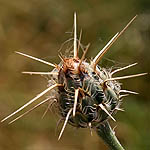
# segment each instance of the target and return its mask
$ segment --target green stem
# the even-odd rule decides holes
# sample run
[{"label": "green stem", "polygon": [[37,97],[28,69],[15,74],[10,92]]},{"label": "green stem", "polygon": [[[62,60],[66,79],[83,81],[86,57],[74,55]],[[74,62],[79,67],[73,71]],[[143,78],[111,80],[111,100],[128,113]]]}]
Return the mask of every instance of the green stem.
[{"label": "green stem", "polygon": [[103,122],[105,123],[99,125],[96,130],[97,134],[101,137],[111,150],[125,150],[121,145],[114,133],[114,132],[107,121]]}]

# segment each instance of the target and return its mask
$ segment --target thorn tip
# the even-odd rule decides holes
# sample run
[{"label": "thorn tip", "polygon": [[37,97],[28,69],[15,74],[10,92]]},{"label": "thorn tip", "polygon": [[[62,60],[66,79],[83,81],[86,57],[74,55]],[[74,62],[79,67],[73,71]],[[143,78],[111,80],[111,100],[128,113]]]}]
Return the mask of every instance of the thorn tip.
[{"label": "thorn tip", "polygon": [[74,14],[74,58],[77,58],[78,57],[77,44],[77,29],[76,16],[76,11]]},{"label": "thorn tip", "polygon": [[55,65],[51,63],[41,59],[28,55],[21,52],[16,51],[14,52],[21,55],[32,59],[43,63],[53,67],[57,68],[57,65]]}]

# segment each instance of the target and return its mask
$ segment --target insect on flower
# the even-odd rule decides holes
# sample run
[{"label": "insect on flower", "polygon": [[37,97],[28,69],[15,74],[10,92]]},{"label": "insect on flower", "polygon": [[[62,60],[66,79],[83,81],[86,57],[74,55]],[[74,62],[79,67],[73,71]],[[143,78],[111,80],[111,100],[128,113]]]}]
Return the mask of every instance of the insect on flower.
[{"label": "insect on flower", "polygon": [[109,119],[116,121],[113,116],[118,110],[122,110],[120,107],[122,98],[130,94],[138,94],[135,92],[121,89],[120,83],[117,81],[119,80],[131,78],[145,75],[146,73],[125,76],[119,77],[113,77],[116,73],[134,66],[138,64],[136,63],[114,70],[109,70],[102,67],[98,65],[99,62],[112,45],[123,33],[134,20],[137,16],[134,17],[125,27],[122,31],[114,35],[106,45],[90,62],[86,61],[85,56],[89,46],[89,44],[85,49],[81,58],[80,59],[78,55],[80,46],[80,39],[81,38],[77,39],[76,14],[74,12],[74,33],[73,52],[73,56],[67,56],[60,55],[61,62],[57,65],[29,55],[20,52],[16,52],[16,53],[40,62],[55,68],[50,72],[22,72],[26,74],[30,74],[47,75],[51,77],[50,82],[49,80],[48,88],[39,94],[27,103],[8,116],[4,118],[1,122],[3,122],[12,117],[38,99],[43,96],[48,92],[51,91],[51,93],[49,97],[21,115],[17,117],[13,120],[8,123],[11,123],[17,120],[36,108],[43,104],[47,102],[54,103],[54,101],[57,105],[61,119],[64,120],[64,124],[60,133],[58,139],[60,139],[63,133],[67,123],[68,123],[75,127],[96,129],[103,124],[108,123]]}]

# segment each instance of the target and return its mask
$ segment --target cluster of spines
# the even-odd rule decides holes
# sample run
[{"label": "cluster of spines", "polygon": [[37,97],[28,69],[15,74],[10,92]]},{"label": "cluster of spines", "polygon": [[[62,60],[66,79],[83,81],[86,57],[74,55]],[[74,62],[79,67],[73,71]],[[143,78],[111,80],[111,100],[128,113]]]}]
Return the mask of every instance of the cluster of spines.
[{"label": "cluster of spines", "polygon": [[[103,56],[108,50],[112,45],[128,27],[133,21],[138,16],[135,16],[125,27],[122,31],[117,33],[106,45],[97,55],[92,61],[91,59],[91,64],[89,64],[93,71],[97,73],[97,65]],[[4,118],[1,122],[3,122],[12,117],[25,108],[50,91],[56,88],[65,86],[62,84],[56,83],[46,89],[31,100],[27,103],[8,116]],[[29,74],[50,75],[58,76],[59,75],[59,70],[61,69],[61,66],[46,61],[29,55],[20,52],[16,52],[16,53],[32,59],[40,62],[50,66],[56,68],[58,71],[54,72],[24,72],[22,73]],[[89,45],[88,45],[81,58],[80,60],[78,54],[79,47],[77,44],[77,37],[76,18],[76,13],[74,13],[74,48],[73,50],[74,54],[73,59],[79,61],[79,63],[77,67],[77,69],[79,69],[83,62],[85,58],[86,53],[88,49]],[[110,81],[125,79],[140,76],[144,75],[147,73],[143,73],[134,75],[125,76],[121,77],[112,77],[115,73],[136,65],[138,63],[135,63],[115,70],[110,73],[111,76],[104,81],[104,84]],[[68,112],[66,116],[64,124],[61,131],[58,139],[60,139],[68,121],[70,115],[72,114],[74,116],[76,115],[76,111],[77,101],[79,94],[80,89],[75,89],[74,96],[74,102],[73,106]],[[50,101],[51,98],[47,98],[26,112],[19,116],[13,120],[8,123],[12,123],[25,115],[36,108],[45,103],[49,101]],[[99,104],[99,107],[114,120],[115,120],[107,110],[102,104]],[[137,94],[136,92],[125,90],[121,90],[118,92],[123,93],[128,93]],[[120,99],[125,96],[126,96],[126,94],[124,95],[120,95]],[[62,61],[64,61],[65,62],[63,57],[60,57]],[[80,46],[80,39],[79,38],[78,42]],[[115,109],[121,110],[119,107]]]}]

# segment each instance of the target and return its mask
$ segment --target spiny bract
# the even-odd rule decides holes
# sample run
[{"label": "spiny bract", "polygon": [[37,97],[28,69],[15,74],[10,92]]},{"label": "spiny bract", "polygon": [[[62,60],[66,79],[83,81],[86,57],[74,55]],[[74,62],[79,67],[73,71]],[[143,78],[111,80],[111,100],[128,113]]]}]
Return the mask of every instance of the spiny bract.
[{"label": "spiny bract", "polygon": [[[19,116],[10,122],[11,123],[15,121],[23,116],[32,110],[45,103],[49,101],[51,104],[55,102],[59,111],[59,113],[64,123],[58,139],[60,139],[67,123],[71,124],[72,126],[84,128],[97,128],[101,124],[102,124],[110,118],[115,121],[113,114],[117,112],[117,110],[122,110],[120,107],[122,97],[126,96],[129,93],[137,94],[138,93],[126,90],[122,90],[118,81],[118,80],[140,76],[145,75],[145,73],[134,75],[119,77],[113,77],[114,74],[120,71],[136,65],[136,63],[114,70],[102,68],[102,67],[98,65],[99,62],[102,57],[112,45],[128,27],[136,17],[136,16],[130,21],[122,31],[117,33],[106,45],[97,55],[95,58],[90,61],[90,63],[86,61],[85,56],[88,49],[89,45],[85,49],[80,60],[78,53],[80,46],[80,40],[77,39],[76,18],[76,12],[74,15],[74,45],[73,49],[74,55],[68,57],[60,55],[61,61],[58,65],[53,64],[26,54],[19,52],[15,52],[17,53],[35,60],[54,67],[54,69],[50,72],[24,72],[22,73],[33,74],[47,75],[51,77],[49,81],[48,88],[17,110],[2,120],[2,122],[8,119],[19,112],[42,96],[51,90],[51,93],[49,97],[33,107],[33,108]],[[120,93],[126,93],[123,95]]]}]

